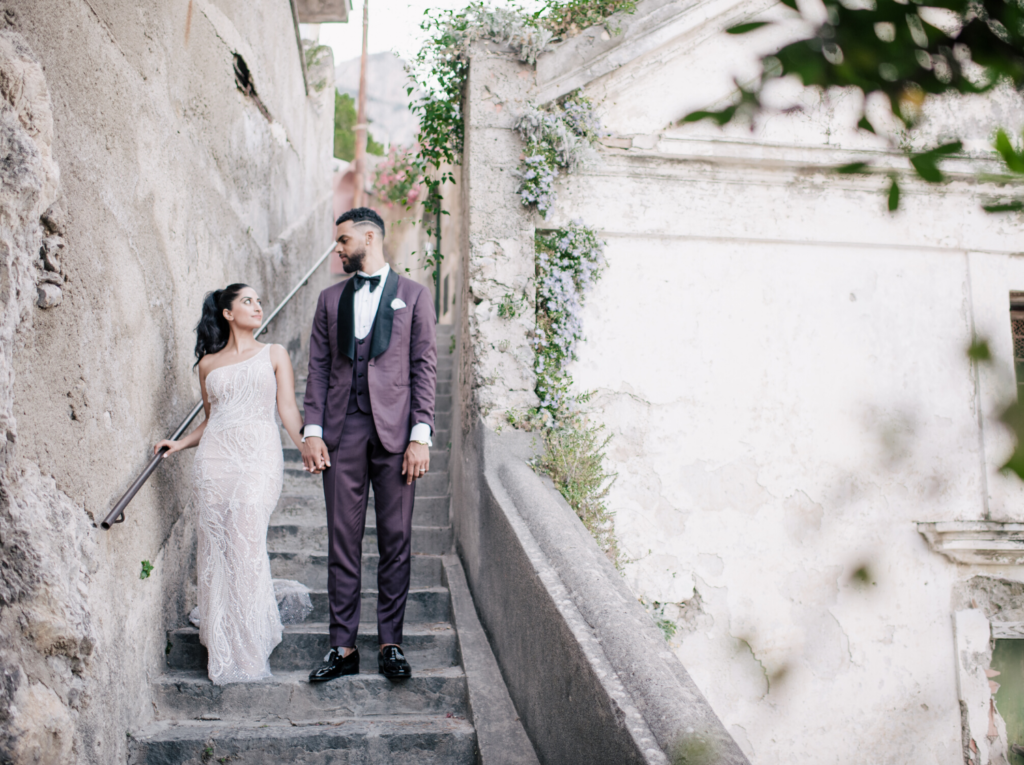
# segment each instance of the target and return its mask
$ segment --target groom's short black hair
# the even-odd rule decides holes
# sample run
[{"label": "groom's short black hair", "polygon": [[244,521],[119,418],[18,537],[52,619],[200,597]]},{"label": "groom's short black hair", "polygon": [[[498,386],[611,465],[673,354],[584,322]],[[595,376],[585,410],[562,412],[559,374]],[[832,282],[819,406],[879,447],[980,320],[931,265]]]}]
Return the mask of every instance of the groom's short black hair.
[{"label": "groom's short black hair", "polygon": [[353,208],[342,214],[336,221],[336,225],[340,225],[346,221],[350,221],[354,224],[370,224],[379,229],[382,240],[385,234],[385,225],[380,215],[372,209],[367,207]]}]

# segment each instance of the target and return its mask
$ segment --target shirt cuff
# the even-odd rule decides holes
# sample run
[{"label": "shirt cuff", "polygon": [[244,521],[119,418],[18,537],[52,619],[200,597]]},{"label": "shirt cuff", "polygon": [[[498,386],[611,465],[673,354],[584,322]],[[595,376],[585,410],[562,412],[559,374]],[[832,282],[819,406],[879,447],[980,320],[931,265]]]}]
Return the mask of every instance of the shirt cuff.
[{"label": "shirt cuff", "polygon": [[322,439],[323,435],[323,431],[322,426],[316,425],[305,425],[303,431],[302,443],[304,443],[307,437],[317,437]]},{"label": "shirt cuff", "polygon": [[425,441],[428,446],[432,447],[431,430],[430,425],[425,423],[417,423],[412,429],[409,438],[410,442],[415,441]]}]

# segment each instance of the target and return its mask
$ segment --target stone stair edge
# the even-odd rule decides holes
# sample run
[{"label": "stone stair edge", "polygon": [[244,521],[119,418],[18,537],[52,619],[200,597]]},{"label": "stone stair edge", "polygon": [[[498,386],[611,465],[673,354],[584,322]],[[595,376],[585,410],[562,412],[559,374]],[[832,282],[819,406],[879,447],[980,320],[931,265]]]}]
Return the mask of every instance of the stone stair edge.
[{"label": "stone stair edge", "polygon": [[[414,637],[447,636],[452,635],[455,631],[451,622],[443,621],[436,622],[417,622],[406,624],[403,630],[405,637]],[[321,635],[329,632],[329,622],[300,622],[302,623],[282,625],[285,634],[306,634]],[[198,636],[198,628],[191,626],[174,628],[167,631],[169,635],[188,637]],[[377,634],[377,625],[375,621],[360,622],[359,631],[360,636],[369,636]],[[436,625],[429,629],[424,625]],[[426,589],[445,589],[443,588],[422,588]]]},{"label": "stone stair edge", "polygon": [[[407,715],[372,715],[352,717],[338,717],[312,722],[298,722],[276,721],[260,722],[256,721],[207,719],[193,720],[156,720],[149,723],[131,735],[134,740],[153,740],[171,731],[191,732],[194,736],[202,733],[202,739],[210,737],[212,733],[237,731],[242,732],[279,729],[292,731],[297,730],[333,727],[345,723],[359,724],[364,723],[379,726],[390,725],[392,716],[398,718],[394,725],[405,727],[419,723],[431,725],[443,720],[450,725],[472,730],[473,726],[466,718],[436,714],[411,713]],[[172,739],[163,740],[175,740],[185,737],[177,735]]]},{"label": "stone stair edge", "polygon": [[[272,677],[249,683],[239,683],[222,686],[213,686],[204,669],[167,669],[151,682],[163,686],[185,683],[203,685],[223,689],[239,686],[262,687],[277,685],[299,685],[311,688],[328,688],[326,684],[316,685],[308,682],[309,670],[277,670],[273,672]],[[450,666],[427,668],[414,668],[414,678],[443,678],[460,679],[466,675],[460,664]],[[370,681],[391,687],[397,682],[386,678],[375,671],[361,671],[356,675],[351,675],[329,682],[334,683],[344,683],[347,678],[355,678],[361,682]]]}]

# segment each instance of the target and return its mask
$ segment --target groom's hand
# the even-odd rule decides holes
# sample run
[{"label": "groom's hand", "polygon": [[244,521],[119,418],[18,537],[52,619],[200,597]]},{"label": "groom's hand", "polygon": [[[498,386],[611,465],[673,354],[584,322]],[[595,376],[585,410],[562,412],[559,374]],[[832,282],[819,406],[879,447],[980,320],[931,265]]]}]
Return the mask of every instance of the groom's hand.
[{"label": "groom's hand", "polygon": [[415,479],[423,477],[429,471],[429,447],[425,444],[414,441],[409,443],[408,447],[404,455],[403,462],[402,474],[406,477],[407,485],[412,483]]},{"label": "groom's hand", "polygon": [[325,468],[330,467],[329,455],[326,445],[322,439],[314,436],[311,436],[306,438],[302,445],[301,451],[304,468],[308,471],[314,474],[320,474]]}]

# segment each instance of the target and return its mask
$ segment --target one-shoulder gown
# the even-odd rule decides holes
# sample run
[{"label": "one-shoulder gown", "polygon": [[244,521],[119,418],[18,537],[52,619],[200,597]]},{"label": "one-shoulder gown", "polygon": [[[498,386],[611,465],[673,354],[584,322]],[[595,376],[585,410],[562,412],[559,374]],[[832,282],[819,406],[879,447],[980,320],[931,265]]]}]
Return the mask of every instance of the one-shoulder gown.
[{"label": "one-shoulder gown", "polygon": [[269,656],[282,637],[282,626],[275,597],[266,542],[269,520],[281,493],[283,476],[282,448],[276,416],[277,408],[276,379],[267,344],[248,360],[212,370],[205,381],[211,410],[209,421],[201,439],[194,462],[194,487],[197,510],[200,638],[208,653],[208,674],[214,685],[256,681],[270,676]]}]

